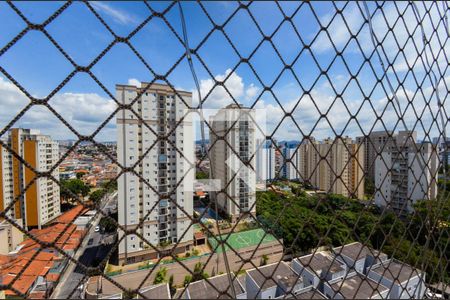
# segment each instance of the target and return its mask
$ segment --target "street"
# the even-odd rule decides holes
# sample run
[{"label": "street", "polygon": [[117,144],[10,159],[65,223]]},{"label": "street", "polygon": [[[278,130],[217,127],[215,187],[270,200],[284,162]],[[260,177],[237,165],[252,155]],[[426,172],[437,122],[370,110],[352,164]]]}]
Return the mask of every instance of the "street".
[{"label": "street", "polygon": [[[157,266],[155,270],[150,268],[121,274],[112,277],[113,280],[128,289],[135,289],[139,287],[147,287],[153,284],[157,271],[163,267],[168,271],[166,277],[174,276],[174,284],[178,286],[182,284],[186,275],[191,274],[185,268],[175,261],[174,263]],[[249,249],[249,251],[241,253],[241,257],[245,260],[249,259],[254,264],[248,263],[243,263],[243,260],[231,251],[226,253],[231,271],[238,271],[244,269],[250,269],[256,266],[260,266],[262,255],[267,255],[269,259],[268,263],[277,262],[283,259],[283,247],[275,242],[271,246],[263,247],[258,248],[257,254],[253,255],[253,251]],[[87,298],[94,299],[97,295],[98,287],[102,290],[103,296],[108,296],[123,292],[124,291],[108,280],[103,278],[99,284],[97,281],[98,277],[93,277],[87,284],[86,290]],[[226,266],[223,258],[223,254],[213,254],[205,268],[205,272],[212,276],[216,275],[222,272],[226,272]],[[192,273],[195,268],[195,265],[199,262],[205,264],[208,260],[209,256],[200,257],[187,260],[182,262]]]},{"label": "street", "polygon": [[[108,253],[112,246],[113,245],[102,245],[101,241],[112,234],[95,232],[95,227],[99,224],[102,214],[96,214],[96,215],[88,228],[88,232],[78,250],[74,255],[74,259],[84,265],[95,267]],[[54,291],[51,298],[56,299],[78,299],[82,298],[83,284],[88,278],[84,274],[83,269],[71,261],[69,265],[61,277],[59,282]],[[117,192],[112,195],[107,195],[103,200],[103,205],[102,210],[105,214],[109,214],[113,211],[117,204]]]}]

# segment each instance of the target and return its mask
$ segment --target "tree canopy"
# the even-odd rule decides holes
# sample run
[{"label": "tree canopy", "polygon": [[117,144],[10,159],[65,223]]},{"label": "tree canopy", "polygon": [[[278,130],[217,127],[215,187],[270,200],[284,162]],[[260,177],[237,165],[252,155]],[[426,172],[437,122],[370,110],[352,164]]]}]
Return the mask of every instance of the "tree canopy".
[{"label": "tree canopy", "polygon": [[67,180],[61,180],[60,183],[61,185],[60,194],[63,199],[70,200],[76,198],[71,194],[84,197],[88,195],[90,190],[90,187],[83,182],[82,180],[78,179],[71,179]]},{"label": "tree canopy", "polygon": [[[448,196],[444,199],[418,201],[415,205],[416,213],[403,220],[389,210],[382,211],[377,207],[339,195],[332,194],[311,196],[297,192],[289,195],[281,194],[271,191],[257,192],[257,218],[265,229],[270,231],[283,241],[285,248],[295,255],[302,255],[317,247],[324,246],[338,246],[355,241],[360,241],[427,272],[430,281],[442,280],[443,273],[448,280],[450,272],[450,266],[446,266],[446,261],[438,258],[443,257],[450,257],[448,223],[450,211],[450,201]],[[426,245],[427,238],[431,235],[436,237],[430,240],[437,242]],[[440,274],[435,269],[441,270]]]}]

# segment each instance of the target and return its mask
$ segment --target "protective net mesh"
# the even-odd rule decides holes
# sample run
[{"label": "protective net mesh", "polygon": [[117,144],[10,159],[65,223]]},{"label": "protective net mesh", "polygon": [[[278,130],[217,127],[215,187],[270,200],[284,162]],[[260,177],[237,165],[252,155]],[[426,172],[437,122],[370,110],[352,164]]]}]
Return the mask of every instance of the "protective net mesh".
[{"label": "protective net mesh", "polygon": [[[449,249],[450,211],[447,140],[449,81],[448,2],[331,2],[315,3],[257,2],[203,3],[154,2],[128,3],[130,10],[139,8],[139,18],[120,13],[105,2],[59,2],[51,14],[38,14],[39,7],[7,1],[0,8],[8,16],[10,32],[1,39],[0,62],[4,95],[1,136],[2,220],[25,236],[17,251],[2,257],[1,289],[9,297],[101,298],[105,297],[140,298],[172,297],[177,298],[266,298],[270,297],[421,298],[444,292],[450,282]],[[103,184],[89,190],[62,176],[62,167],[81,154],[113,163],[117,167]],[[262,146],[271,160],[260,191],[235,176],[241,171],[226,172],[220,167],[231,154],[250,173],[258,168],[257,155],[247,149],[256,143],[248,127],[259,129],[258,112],[266,112]],[[33,128],[32,118],[47,121],[41,132],[46,135],[46,128],[58,128],[74,139],[57,157],[28,154],[34,138],[20,138],[16,127]],[[66,215],[40,224],[30,216],[38,213],[39,202],[51,197],[50,187],[42,197],[42,185],[52,186]],[[221,188],[209,192],[185,191],[194,173],[198,179],[222,179]],[[141,85],[111,82],[111,73],[122,72],[133,78],[133,71],[146,74]],[[186,133],[186,120],[191,112],[203,117],[199,138]],[[87,110],[77,106],[76,93],[66,99],[75,83],[85,86]],[[240,116],[221,122],[205,111],[226,107]],[[178,172],[160,161],[161,155],[184,161]],[[70,16],[95,24],[95,32],[75,26]],[[188,139],[200,139],[194,158],[186,154]],[[117,147],[100,141],[114,129],[118,132]],[[102,116],[88,126],[76,119],[75,113],[87,118],[104,111]],[[236,88],[242,81],[241,74],[253,82],[244,92]],[[145,97],[154,95],[155,109],[146,111]],[[179,110],[174,118],[165,108],[172,100]],[[180,80],[188,80],[191,93],[179,90]],[[125,185],[132,182],[139,193],[133,195]],[[130,151],[130,136],[134,137],[135,152]],[[116,25],[121,22],[129,25],[127,32]],[[85,227],[79,222],[92,213]],[[73,36],[81,45],[66,42]],[[79,176],[85,183],[90,174]],[[52,51],[41,51],[43,43]],[[147,113],[160,123],[150,122]],[[31,59],[36,69],[27,68]],[[15,95],[25,100],[22,107]],[[44,260],[48,252],[55,258]],[[91,93],[106,95],[99,99]],[[51,143],[37,138],[39,144]],[[154,182],[149,174],[158,174]]]}]

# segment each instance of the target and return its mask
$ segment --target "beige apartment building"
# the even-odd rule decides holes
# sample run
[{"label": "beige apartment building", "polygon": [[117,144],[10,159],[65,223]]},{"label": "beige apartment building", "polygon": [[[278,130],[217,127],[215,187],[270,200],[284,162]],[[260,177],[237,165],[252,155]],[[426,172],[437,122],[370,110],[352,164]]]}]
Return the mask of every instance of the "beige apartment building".
[{"label": "beige apartment building", "polygon": [[[8,216],[17,220],[22,219],[23,225],[28,228],[40,228],[47,223],[60,215],[60,190],[58,184],[49,178],[44,177],[36,178],[35,172],[24,164],[16,157],[11,154],[6,148],[0,146],[0,209],[2,210],[6,208],[16,199]],[[52,140],[50,136],[40,134],[38,130],[30,129],[14,128],[10,130],[7,142],[11,149],[25,161],[34,169],[40,171],[48,171],[57,163],[59,156],[58,143]],[[59,171],[57,167],[51,174],[57,180],[59,180]]]},{"label": "beige apartment building", "polygon": [[[363,199],[364,195],[364,146],[354,142],[351,138],[345,137],[346,138],[326,139],[320,142],[312,138],[303,142],[295,149],[288,149],[284,152],[289,155],[292,151],[291,160],[291,164],[296,170],[296,178],[293,178],[292,172],[287,168],[286,179],[296,179],[309,184],[314,188],[330,193],[340,194],[347,197]],[[293,165],[292,162],[297,162],[299,163]]]},{"label": "beige apartment building", "polygon": [[[15,250],[18,245],[24,240],[24,234],[17,228],[7,221],[0,222],[0,255],[6,255],[11,252]],[[16,220],[18,224],[22,224],[20,219]]]},{"label": "beige apartment building", "polygon": [[[192,93],[184,91],[176,91],[166,85],[142,83],[140,86],[124,85],[116,85],[117,100],[123,104],[132,104],[133,111],[124,108],[117,115],[117,159],[120,164],[127,167],[133,167],[136,173],[128,172],[121,175],[118,180],[118,222],[128,230],[136,230],[136,234],[128,234],[120,241],[118,253],[120,263],[132,263],[164,256],[171,250],[174,244],[178,243],[174,253],[182,253],[189,250],[193,243],[193,231],[190,218],[193,214],[193,190],[194,170],[191,166],[194,162],[194,142],[191,116],[185,112],[192,104]],[[120,231],[119,238],[123,238],[124,232]],[[155,246],[161,251],[155,251]]]}]

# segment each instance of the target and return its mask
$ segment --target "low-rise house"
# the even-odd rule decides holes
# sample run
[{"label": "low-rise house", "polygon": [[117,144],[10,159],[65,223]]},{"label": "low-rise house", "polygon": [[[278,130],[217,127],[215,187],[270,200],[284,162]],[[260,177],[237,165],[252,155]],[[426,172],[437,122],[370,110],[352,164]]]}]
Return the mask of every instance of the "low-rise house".
[{"label": "low-rise house", "polygon": [[285,299],[283,298],[292,299],[328,299],[321,292],[312,286],[309,286],[298,291],[293,295],[291,294],[286,295],[288,296],[281,296],[277,298]]},{"label": "low-rise house", "polygon": [[170,289],[168,284],[167,283],[163,283],[163,284],[156,285],[144,288],[142,288],[139,292],[141,293],[137,295],[138,300],[139,299],[171,299]]},{"label": "low-rise house", "polygon": [[353,269],[362,274],[367,274],[367,269],[374,264],[384,261],[388,259],[387,255],[379,251],[370,248],[358,242],[354,242],[340,247],[333,248],[333,252],[337,259],[345,263],[349,269]]},{"label": "low-rise house", "polygon": [[385,299],[388,297],[389,289],[385,286],[380,283],[373,280],[363,275],[356,272],[353,272],[351,275],[343,279],[339,279],[331,282],[325,282],[323,288],[323,293],[327,298],[332,299]]},{"label": "low-rise house", "polygon": [[322,279],[329,281],[344,277],[346,273],[346,267],[344,263],[338,260],[334,257],[327,251],[318,252],[297,258],[292,261],[292,267],[294,271],[302,277],[304,286],[309,286],[311,285],[316,288],[318,287],[321,288],[320,283]]},{"label": "low-rise house", "polygon": [[37,240],[43,243],[54,243],[56,247],[63,250],[68,255],[72,255],[81,242],[84,232],[80,230],[74,225],[70,224],[74,219],[76,214],[72,210],[55,219],[53,224],[43,229],[34,229],[29,232],[35,239],[27,238],[17,246],[15,251],[11,252],[8,256],[0,256],[0,284],[7,285],[12,284],[12,289],[5,289],[5,297],[16,297],[25,295],[28,298],[46,298],[51,292],[56,285],[68,261],[69,260],[53,247],[43,247]]},{"label": "low-rise house", "polygon": [[247,294],[244,286],[241,285],[240,280],[233,275],[231,275],[233,283],[235,295],[233,294],[233,290],[229,282],[229,276],[226,274],[222,274],[211,278],[190,283],[181,293],[181,299],[218,299],[216,298],[225,299],[247,299]]},{"label": "low-rise house", "polygon": [[303,288],[303,279],[296,273],[291,268],[287,263],[283,261],[252,269],[247,271],[246,285],[247,295],[248,298],[267,299],[271,299],[290,294],[295,294],[295,292]]},{"label": "low-rise house", "polygon": [[368,269],[368,276],[374,280],[381,283],[389,288],[389,298],[394,299],[409,299],[413,298],[418,299],[423,299],[426,290],[425,281],[425,273],[402,262],[393,259],[381,262]]}]

